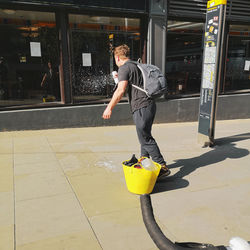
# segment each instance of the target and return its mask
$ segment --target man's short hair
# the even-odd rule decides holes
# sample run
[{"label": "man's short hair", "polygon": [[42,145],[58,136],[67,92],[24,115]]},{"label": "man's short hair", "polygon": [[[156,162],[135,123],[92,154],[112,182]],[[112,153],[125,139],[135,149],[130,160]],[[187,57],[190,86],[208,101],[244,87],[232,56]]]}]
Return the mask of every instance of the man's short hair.
[{"label": "man's short hair", "polygon": [[114,50],[114,54],[115,56],[119,56],[122,59],[129,58],[130,56],[130,49],[126,44],[122,44],[124,45],[121,45],[115,48]]}]

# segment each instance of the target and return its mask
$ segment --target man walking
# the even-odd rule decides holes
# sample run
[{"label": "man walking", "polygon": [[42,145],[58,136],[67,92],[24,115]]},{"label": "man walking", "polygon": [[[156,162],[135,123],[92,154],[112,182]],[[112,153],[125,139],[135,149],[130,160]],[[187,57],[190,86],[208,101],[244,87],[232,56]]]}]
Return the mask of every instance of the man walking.
[{"label": "man walking", "polygon": [[111,117],[112,111],[116,104],[120,101],[128,86],[128,93],[130,106],[136,128],[137,133],[139,141],[141,145],[141,157],[151,157],[153,161],[158,163],[162,166],[157,180],[162,179],[170,174],[170,170],[167,168],[166,163],[155,140],[152,136],[151,131],[156,111],[156,105],[153,99],[149,98],[144,92],[132,86],[132,84],[142,87],[143,85],[143,80],[141,72],[138,68],[136,64],[129,60],[130,48],[126,45],[122,45],[115,48],[114,52],[115,62],[119,69],[118,72],[118,84],[117,88],[114,93],[111,100],[103,113],[103,118],[108,119]]}]

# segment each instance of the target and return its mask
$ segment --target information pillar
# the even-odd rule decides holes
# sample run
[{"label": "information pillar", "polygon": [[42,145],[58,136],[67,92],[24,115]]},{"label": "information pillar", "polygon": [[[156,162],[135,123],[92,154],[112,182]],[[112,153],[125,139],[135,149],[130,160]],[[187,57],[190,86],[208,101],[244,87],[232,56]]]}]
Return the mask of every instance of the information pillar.
[{"label": "information pillar", "polygon": [[200,105],[199,114],[198,121],[199,119],[198,132],[198,139],[200,143],[204,144],[204,146],[210,146],[214,144],[214,137],[215,127],[216,113],[218,94],[221,76],[222,58],[224,35],[224,31],[226,11],[226,0],[213,0],[207,2],[207,8],[204,41],[202,75],[201,82]]}]

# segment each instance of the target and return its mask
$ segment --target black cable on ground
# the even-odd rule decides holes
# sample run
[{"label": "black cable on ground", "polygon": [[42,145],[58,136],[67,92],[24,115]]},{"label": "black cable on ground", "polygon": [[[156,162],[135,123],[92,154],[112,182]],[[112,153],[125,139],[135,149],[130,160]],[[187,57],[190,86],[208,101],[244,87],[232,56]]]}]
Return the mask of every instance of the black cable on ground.
[{"label": "black cable on ground", "polygon": [[165,236],[156,222],[154,217],[151,199],[150,195],[146,194],[144,195],[140,195],[141,210],[142,212],[143,220],[149,234],[156,245],[160,250],[186,250],[191,249],[198,250],[202,249],[211,250],[226,250],[225,246],[220,246],[216,247],[210,244],[194,243],[174,243],[171,241]]}]

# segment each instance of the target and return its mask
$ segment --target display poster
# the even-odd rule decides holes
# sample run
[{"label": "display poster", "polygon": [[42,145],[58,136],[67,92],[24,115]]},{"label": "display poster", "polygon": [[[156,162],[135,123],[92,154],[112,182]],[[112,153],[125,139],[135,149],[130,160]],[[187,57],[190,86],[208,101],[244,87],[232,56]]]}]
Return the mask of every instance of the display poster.
[{"label": "display poster", "polygon": [[250,61],[248,60],[245,61],[244,71],[249,71],[250,67]]},{"label": "display poster", "polygon": [[39,42],[30,42],[30,47],[31,57],[41,57],[41,43]]},{"label": "display poster", "polygon": [[91,55],[91,53],[82,53],[82,66],[92,66]]}]

